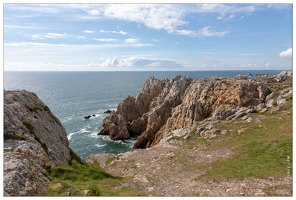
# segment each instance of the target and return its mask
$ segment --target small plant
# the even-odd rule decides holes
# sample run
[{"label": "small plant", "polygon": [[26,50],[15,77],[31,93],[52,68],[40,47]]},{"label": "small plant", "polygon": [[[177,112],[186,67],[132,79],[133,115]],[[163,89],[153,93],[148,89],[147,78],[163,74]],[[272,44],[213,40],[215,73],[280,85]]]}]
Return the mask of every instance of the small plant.
[{"label": "small plant", "polygon": [[91,185],[88,187],[89,193],[88,192],[87,196],[100,196],[101,194],[100,190],[99,189],[96,185]]},{"label": "small plant", "polygon": [[30,132],[33,133],[34,132],[33,129],[34,128],[31,122],[30,121],[26,119],[22,119],[23,126],[24,124]]}]

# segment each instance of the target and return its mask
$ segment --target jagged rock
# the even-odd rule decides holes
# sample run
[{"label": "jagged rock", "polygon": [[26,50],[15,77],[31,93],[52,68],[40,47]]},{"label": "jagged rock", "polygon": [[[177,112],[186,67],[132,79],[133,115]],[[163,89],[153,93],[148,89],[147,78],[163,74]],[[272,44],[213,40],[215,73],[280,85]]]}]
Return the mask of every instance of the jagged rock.
[{"label": "jagged rock", "polygon": [[17,196],[41,196],[45,194],[49,181],[46,175],[51,167],[60,164],[67,164],[70,160],[70,150],[66,132],[61,123],[53,114],[47,106],[38,98],[36,94],[22,90],[18,91],[4,91],[4,152],[3,156],[4,168],[4,176],[3,187],[6,195]]},{"label": "jagged rock", "polygon": [[[127,131],[130,135],[139,135],[134,145],[134,148],[144,148],[153,146],[159,143],[166,134],[178,129],[184,128],[210,117],[218,119],[236,118],[241,117],[251,112],[255,112],[255,107],[264,103],[270,91],[264,82],[243,76],[239,76],[230,78],[217,77],[212,77],[194,80],[189,77],[176,76],[170,80],[158,80],[153,77],[149,77],[146,82],[143,89],[136,98],[129,97],[120,103],[116,112],[107,116],[104,120],[99,134],[107,134],[113,137],[116,135],[122,135],[128,136]],[[127,132],[121,134],[119,128],[110,128],[112,123],[118,126],[118,119],[121,115],[121,124]],[[202,134],[202,128],[200,128],[198,134]],[[242,110],[238,110],[243,107],[249,107]]]},{"label": "jagged rock", "polygon": [[293,73],[290,69],[289,71],[281,71],[279,75],[278,73],[278,76],[286,76],[284,75],[288,76],[292,76],[292,72]]},{"label": "jagged rock", "polygon": [[281,73],[277,75],[275,79],[277,80],[275,81],[281,82],[285,81],[287,77],[288,76],[292,76],[292,71],[282,71]]}]

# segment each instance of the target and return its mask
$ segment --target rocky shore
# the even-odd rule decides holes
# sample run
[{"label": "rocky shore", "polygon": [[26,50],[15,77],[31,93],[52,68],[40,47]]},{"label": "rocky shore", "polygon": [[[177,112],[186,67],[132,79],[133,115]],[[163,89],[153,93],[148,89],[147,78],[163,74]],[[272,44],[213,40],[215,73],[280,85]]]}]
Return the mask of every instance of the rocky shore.
[{"label": "rocky shore", "polygon": [[[138,134],[138,138],[134,145],[134,148],[148,148],[158,144],[168,133],[181,128],[185,128],[195,123],[211,117],[224,119],[237,118],[252,112],[257,112],[272,106],[273,102],[273,97],[277,95],[276,91],[272,92],[273,82],[281,82],[285,80],[287,76],[292,76],[292,71],[284,71],[276,76],[270,76],[266,75],[258,78],[250,78],[246,76],[238,76],[230,78],[218,77],[211,77],[193,80],[189,77],[176,76],[170,80],[166,79],[162,80],[155,79],[152,75],[147,79],[141,92],[135,97],[129,96],[118,105],[117,110],[110,113],[103,121],[102,128],[98,134],[101,135],[109,135],[112,140],[118,140],[125,139]],[[281,95],[275,100],[280,104],[285,100],[280,100],[286,93]],[[289,94],[290,89],[281,93],[288,92]]]},{"label": "rocky shore", "polygon": [[[287,168],[283,167],[281,176],[272,173],[261,177],[255,172],[256,168],[263,167],[260,159],[255,163],[257,152],[251,163],[241,164],[242,176],[249,167],[251,175],[245,174],[246,178],[237,177],[230,173],[230,177],[224,178],[213,178],[206,175],[214,169],[219,172],[212,177],[220,177],[219,168],[227,164],[214,165],[220,162],[235,159],[240,161],[240,157],[246,157],[249,152],[239,153],[241,148],[245,148],[245,140],[250,140],[249,144],[258,143],[254,148],[261,148],[266,143],[264,148],[269,150],[260,150],[260,153],[265,151],[267,157],[273,150],[276,155],[273,161],[269,161],[269,165],[278,162],[278,157],[283,157],[281,162],[286,164],[287,154],[282,155],[270,146],[277,143],[283,138],[292,138],[292,110],[289,106],[292,98],[292,72],[284,71],[276,76],[264,76],[253,79],[241,76],[231,78],[213,77],[196,80],[178,76],[170,80],[158,80],[153,77],[148,78],[141,93],[136,97],[127,97],[118,107],[117,111],[110,113],[103,122],[103,128],[100,133],[109,134],[112,139],[123,139],[133,135],[139,135],[133,151],[117,155],[107,154],[96,154],[87,158],[87,162],[96,162],[108,172],[131,179],[124,186],[133,188],[141,192],[145,196],[280,196],[292,196],[292,176],[285,174]],[[261,136],[251,135],[254,133],[268,136]],[[226,167],[225,171],[231,171],[230,167]],[[124,137],[121,135],[124,130]],[[234,161],[234,165],[238,164]]]}]

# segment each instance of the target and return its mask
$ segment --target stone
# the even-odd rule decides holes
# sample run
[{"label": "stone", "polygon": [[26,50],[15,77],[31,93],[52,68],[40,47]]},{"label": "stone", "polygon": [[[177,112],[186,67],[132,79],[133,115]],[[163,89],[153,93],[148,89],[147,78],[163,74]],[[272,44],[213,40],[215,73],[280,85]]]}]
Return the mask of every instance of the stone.
[{"label": "stone", "polygon": [[113,112],[115,111],[108,110],[107,109],[104,113],[108,114],[112,112]]},{"label": "stone", "polygon": [[286,103],[286,99],[284,99],[282,95],[278,95],[280,96],[276,99],[278,100],[276,101],[278,106],[282,105],[282,104]]},{"label": "stone", "polygon": [[[169,134],[167,138],[171,135],[172,131],[188,127],[210,117],[214,119],[235,119],[256,111],[257,106],[261,103],[263,108],[265,101],[270,91],[265,83],[251,78],[241,76],[229,78],[217,77],[210,77],[194,80],[189,77],[183,76],[177,76],[170,79],[158,80],[152,76],[147,79],[141,92],[135,97],[128,97],[118,105],[116,112],[111,113],[103,120],[102,127],[99,134],[109,135],[111,139],[121,139],[135,135],[138,135],[137,140],[134,144],[134,148],[144,148],[151,147],[160,143]],[[198,127],[197,134],[203,134],[206,127]]]},{"label": "stone", "polygon": [[91,191],[89,190],[84,190],[83,192],[83,196],[85,196]]},{"label": "stone", "polygon": [[133,180],[137,182],[148,183],[149,182],[146,176],[145,176],[141,174],[136,174],[133,179]]},{"label": "stone", "polygon": [[244,120],[248,119],[248,116],[246,115],[242,117],[242,120]]},{"label": "stone", "polygon": [[40,100],[36,94],[23,90],[18,90],[14,91],[4,91],[4,143],[3,164],[4,168],[3,187],[6,193],[12,196],[43,196],[46,192],[46,188],[50,181],[46,176],[51,167],[61,164],[67,165],[71,158],[69,144],[65,130],[61,123],[53,114],[47,106]]}]

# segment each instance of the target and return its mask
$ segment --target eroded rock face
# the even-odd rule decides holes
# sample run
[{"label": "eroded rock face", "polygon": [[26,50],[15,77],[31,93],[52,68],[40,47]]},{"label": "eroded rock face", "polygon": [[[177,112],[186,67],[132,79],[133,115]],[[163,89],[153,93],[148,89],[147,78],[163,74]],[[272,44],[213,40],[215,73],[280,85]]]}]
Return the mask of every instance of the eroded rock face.
[{"label": "eroded rock face", "polygon": [[[176,76],[170,80],[158,80],[153,77],[149,77],[145,84],[143,89],[139,95],[135,98],[131,97],[126,98],[118,107],[116,112],[114,112],[105,118],[103,122],[103,127],[99,134],[108,134],[111,138],[122,139],[126,139],[128,135],[126,131],[131,135],[139,135],[137,140],[134,145],[134,148],[143,148],[150,147],[159,143],[162,138],[168,133],[174,130],[187,127],[196,122],[206,118],[220,115],[221,117],[225,118],[235,113],[239,107],[257,106],[264,102],[266,97],[270,92],[265,84],[255,79],[248,78],[243,76],[239,76],[231,78],[213,77],[193,80],[189,77]],[[115,124],[118,127],[126,127],[123,132],[117,128],[113,128]]]},{"label": "eroded rock face", "polygon": [[20,91],[4,91],[4,164],[4,194],[14,196],[43,196],[46,192],[46,188],[49,182],[48,178],[45,175],[51,167],[60,164],[67,164],[70,160],[70,155],[69,144],[65,130],[58,119],[52,113],[48,107],[33,93],[22,90]]}]

